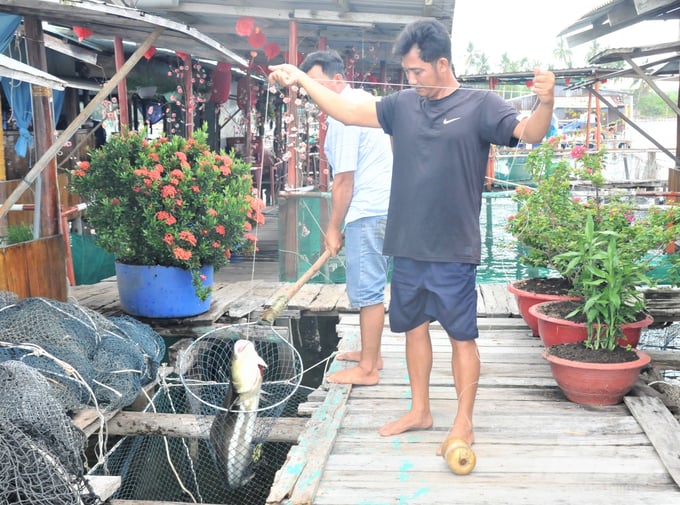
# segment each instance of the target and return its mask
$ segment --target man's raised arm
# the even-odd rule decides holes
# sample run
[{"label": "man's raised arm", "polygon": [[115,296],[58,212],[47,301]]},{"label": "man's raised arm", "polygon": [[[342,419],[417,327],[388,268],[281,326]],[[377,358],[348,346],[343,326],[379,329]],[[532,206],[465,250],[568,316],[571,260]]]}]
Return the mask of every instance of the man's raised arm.
[{"label": "man's raised arm", "polygon": [[295,85],[302,87],[322,111],[346,125],[351,125],[373,127],[380,127],[377,116],[375,101],[370,99],[365,102],[355,103],[345,99],[336,93],[323,86],[293,65],[287,64],[269,66],[271,72],[268,77],[270,83],[288,87]]}]

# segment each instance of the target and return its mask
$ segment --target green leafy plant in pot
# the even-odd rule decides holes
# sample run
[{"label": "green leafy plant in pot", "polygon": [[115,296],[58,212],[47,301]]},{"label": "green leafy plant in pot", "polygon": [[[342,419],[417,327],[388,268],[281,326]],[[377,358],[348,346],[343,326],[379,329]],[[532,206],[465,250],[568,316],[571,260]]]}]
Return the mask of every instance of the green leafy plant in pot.
[{"label": "green leafy plant in pot", "polygon": [[[616,194],[605,194],[603,190],[605,180],[602,173],[604,151],[592,154],[581,148],[572,151],[572,157],[578,161],[570,176],[590,183],[592,194],[579,203],[584,211],[584,226],[571,243],[572,249],[551,258],[555,268],[571,280],[573,285],[571,292],[579,297],[579,302],[564,302],[549,304],[553,310],[560,305],[571,306],[563,317],[577,319],[585,324],[587,335],[583,342],[550,346],[543,354],[551,364],[555,379],[568,398],[579,403],[600,405],[618,403],[634,384],[641,370],[650,360],[646,353],[621,346],[624,326],[642,321],[647,326],[653,321],[645,312],[646,300],[640,288],[654,284],[647,274],[656,255],[663,253],[666,246],[680,235],[680,207],[671,205],[664,207],[651,206],[643,211],[637,209],[634,202]],[[534,307],[539,313],[547,303]]]},{"label": "green leafy plant in pot", "polygon": [[509,291],[514,294],[520,314],[532,331],[533,335],[538,336],[538,321],[530,311],[531,307],[542,302],[569,299],[573,282],[566,272],[559,270],[560,265],[554,262],[555,257],[574,248],[578,235],[582,233],[586,210],[572,195],[570,177],[573,168],[563,153],[558,153],[559,137],[552,137],[528,153],[525,167],[536,183],[535,187],[518,186],[512,199],[518,204],[518,212],[509,218],[506,230],[517,240],[521,253],[518,260],[525,265],[553,271],[554,275],[544,278],[532,278],[513,281],[508,286]]}]

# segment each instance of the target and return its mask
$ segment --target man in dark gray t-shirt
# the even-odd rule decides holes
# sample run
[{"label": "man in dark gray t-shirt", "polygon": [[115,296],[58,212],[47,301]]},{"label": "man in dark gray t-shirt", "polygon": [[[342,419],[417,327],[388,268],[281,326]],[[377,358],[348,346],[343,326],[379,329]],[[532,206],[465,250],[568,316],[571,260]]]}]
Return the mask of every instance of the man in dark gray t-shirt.
[{"label": "man in dark gray t-shirt", "polygon": [[270,82],[286,85],[300,84],[323,111],[345,124],[378,127],[393,136],[394,162],[384,253],[394,257],[389,316],[392,331],[406,333],[406,357],[412,396],[411,409],[400,418],[381,427],[379,433],[386,437],[414,429],[427,429],[433,425],[429,397],[429,381],[432,364],[432,347],[428,325],[436,319],[448,333],[452,349],[452,370],[457,394],[458,408],[451,428],[438,453],[454,439],[470,446],[474,441],[472,418],[480,371],[477,339],[475,272],[481,256],[479,216],[489,144],[513,146],[520,140],[529,143],[540,142],[549,128],[553,113],[555,76],[552,72],[535,69],[533,90],[540,101],[528,117],[521,118],[515,110],[493,92],[460,88],[451,65],[451,38],[445,26],[435,20],[419,20],[406,26],[395,43],[394,52],[399,56],[411,89],[403,90],[376,101],[350,103],[322,86],[292,65],[271,66]]}]

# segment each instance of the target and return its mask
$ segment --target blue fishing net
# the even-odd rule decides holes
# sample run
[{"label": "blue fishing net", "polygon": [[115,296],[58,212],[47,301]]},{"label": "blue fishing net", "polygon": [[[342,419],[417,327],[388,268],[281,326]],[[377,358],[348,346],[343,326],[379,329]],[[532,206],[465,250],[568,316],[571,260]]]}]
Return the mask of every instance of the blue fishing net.
[{"label": "blue fishing net", "polygon": [[129,317],[107,318],[89,309],[75,304],[40,298],[19,299],[11,293],[0,292],[0,503],[23,503],[35,505],[97,504],[100,500],[92,493],[84,476],[87,436],[73,424],[68,412],[91,406],[100,411],[122,408],[132,403],[138,396],[142,387],[154,379],[165,352],[164,340],[148,326]]}]

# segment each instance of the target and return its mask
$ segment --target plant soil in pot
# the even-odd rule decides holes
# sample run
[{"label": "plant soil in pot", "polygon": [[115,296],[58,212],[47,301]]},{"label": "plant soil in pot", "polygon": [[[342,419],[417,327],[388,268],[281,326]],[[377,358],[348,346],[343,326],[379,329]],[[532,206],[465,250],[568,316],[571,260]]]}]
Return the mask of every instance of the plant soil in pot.
[{"label": "plant soil in pot", "polygon": [[540,278],[535,278],[525,279],[512,282],[507,286],[510,293],[514,294],[520,315],[531,329],[533,336],[539,336],[538,321],[535,315],[531,314],[529,310],[532,306],[546,301],[569,300],[578,300],[578,297],[568,295],[571,285],[566,279],[558,277],[550,278]]},{"label": "plant soil in pot", "polygon": [[[651,359],[649,355],[636,349],[628,350],[620,347],[612,351],[587,349],[582,343],[552,346],[543,351],[543,356],[550,364],[554,379],[567,398],[574,403],[597,406],[618,404],[622,401],[624,396],[631,390],[638,378],[641,370],[650,363]],[[585,362],[585,358],[592,362]],[[609,362],[595,362],[599,360]]]},{"label": "plant soil in pot", "polygon": [[[583,315],[579,314],[569,319],[565,317],[578,308],[580,301],[568,300],[570,301],[561,301],[545,302],[532,306],[529,311],[531,315],[537,319],[539,336],[546,347],[563,344],[583,342],[588,338],[588,332]],[[622,325],[623,336],[617,344],[622,347],[636,347],[639,342],[642,330],[653,323],[653,318],[647,314],[641,313],[636,321]]]}]

